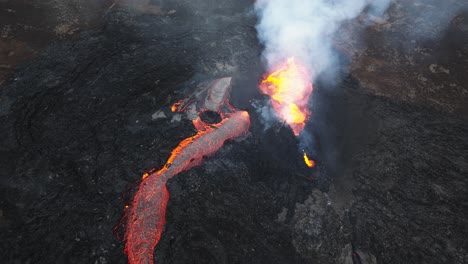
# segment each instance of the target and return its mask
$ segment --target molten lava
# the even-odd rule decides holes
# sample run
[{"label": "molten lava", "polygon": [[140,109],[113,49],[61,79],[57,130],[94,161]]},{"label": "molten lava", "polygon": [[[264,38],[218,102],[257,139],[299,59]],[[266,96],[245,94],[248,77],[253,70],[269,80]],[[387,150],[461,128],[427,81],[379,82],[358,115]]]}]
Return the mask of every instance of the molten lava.
[{"label": "molten lava", "polygon": [[[177,103],[172,107],[173,111],[186,112],[187,116],[192,120],[197,130],[197,134],[184,140],[174,149],[165,165],[158,171],[143,174],[143,179],[134,197],[133,201],[126,211],[125,218],[126,222],[125,237],[125,252],[128,256],[129,264],[138,264],[142,263],[149,264],[153,263],[153,251],[161,236],[165,223],[165,216],[169,195],[166,186],[167,180],[182,172],[200,164],[204,156],[212,154],[222,147],[225,141],[241,136],[248,131],[250,124],[249,114],[245,111],[236,111],[229,103],[228,98],[231,78],[221,78],[198,90],[188,98]],[[216,124],[205,124],[197,115],[207,110],[217,111],[222,118],[221,122]]]},{"label": "molten lava", "polygon": [[291,128],[296,136],[303,130],[306,121],[311,113],[307,108],[307,104],[310,96],[313,90],[313,87],[310,81],[311,77],[306,67],[295,62],[294,58],[290,58],[275,71],[266,77],[262,82],[259,87],[262,92],[270,96],[273,108],[283,121],[284,120]]},{"label": "molten lava", "polygon": [[307,154],[304,151],[304,156],[303,154],[305,164],[310,168],[311,168],[315,167],[315,163],[314,160],[308,158]]}]

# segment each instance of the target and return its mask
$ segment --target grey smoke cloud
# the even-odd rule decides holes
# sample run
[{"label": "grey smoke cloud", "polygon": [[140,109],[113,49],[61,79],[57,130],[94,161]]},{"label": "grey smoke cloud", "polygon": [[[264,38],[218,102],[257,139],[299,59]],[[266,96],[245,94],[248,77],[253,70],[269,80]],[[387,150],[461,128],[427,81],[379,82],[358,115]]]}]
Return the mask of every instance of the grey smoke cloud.
[{"label": "grey smoke cloud", "polygon": [[391,0],[256,0],[255,9],[259,18],[257,27],[259,40],[266,46],[263,55],[269,69],[281,63],[289,57],[294,57],[309,67],[313,78],[330,69],[336,63],[336,57],[332,48],[332,39],[333,35],[344,21],[355,18],[366,8],[375,15],[381,15],[388,7]]}]

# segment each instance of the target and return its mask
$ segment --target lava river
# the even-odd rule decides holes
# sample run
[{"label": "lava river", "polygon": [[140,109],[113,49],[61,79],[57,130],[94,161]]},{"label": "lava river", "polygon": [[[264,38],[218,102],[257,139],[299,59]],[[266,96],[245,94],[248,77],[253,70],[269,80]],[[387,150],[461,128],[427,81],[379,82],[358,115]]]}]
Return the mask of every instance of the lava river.
[{"label": "lava river", "polygon": [[[161,237],[165,222],[166,207],[169,199],[169,195],[166,185],[167,181],[179,173],[198,165],[202,162],[203,157],[214,153],[221,148],[226,140],[238,137],[246,133],[251,125],[248,112],[234,109],[229,103],[229,97],[231,78],[223,78],[214,81],[206,86],[199,89],[188,98],[177,103],[173,106],[172,111],[185,112],[198,131],[196,135],[185,139],[174,149],[165,165],[158,171],[149,174],[145,173],[131,204],[127,209],[124,218],[125,222],[125,250],[130,264],[153,264],[153,251]],[[217,111],[223,120],[216,124],[205,124],[198,115],[206,111]]]}]

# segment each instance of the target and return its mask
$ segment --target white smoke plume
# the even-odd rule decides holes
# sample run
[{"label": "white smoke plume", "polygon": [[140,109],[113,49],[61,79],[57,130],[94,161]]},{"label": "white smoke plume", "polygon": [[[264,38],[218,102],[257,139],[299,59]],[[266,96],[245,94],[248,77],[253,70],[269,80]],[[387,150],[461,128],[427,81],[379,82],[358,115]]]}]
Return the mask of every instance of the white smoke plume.
[{"label": "white smoke plume", "polygon": [[[468,11],[468,0],[448,0],[444,1],[432,0],[416,0],[412,1],[402,0],[255,0],[255,11],[258,17],[257,31],[259,39],[264,46],[263,56],[269,71],[276,70],[278,66],[283,64],[287,58],[292,57],[306,65],[310,72],[313,83],[319,75],[322,80],[330,80],[339,69],[338,56],[334,49],[334,41],[344,39],[335,36],[343,24],[365,13],[371,15],[361,17],[370,19],[362,22],[378,22],[392,27],[387,32],[389,42],[396,36],[405,36],[409,39],[399,39],[396,45],[403,45],[412,51],[414,39],[418,40],[433,39],[440,37],[454,17],[461,12]],[[331,165],[338,156],[335,151],[333,140],[330,136],[330,127],[325,124],[318,124],[320,130],[316,129],[315,133],[320,134],[321,141],[325,141],[322,147],[326,148],[321,159],[327,160]],[[299,136],[299,148],[306,151],[314,157],[316,153],[316,137],[304,129]],[[275,114],[259,104],[253,105],[263,119],[266,129],[270,127],[269,123],[278,118]],[[386,13],[391,4],[391,9]],[[397,29],[399,34],[394,34]]]},{"label": "white smoke plume", "polygon": [[264,57],[270,70],[283,62],[289,57],[293,57],[308,66],[313,78],[326,71],[335,65],[336,56],[333,52],[332,45],[332,36],[344,21],[357,17],[365,9],[375,15],[381,15],[387,8],[392,0],[256,0],[255,9],[259,18],[259,23],[257,27],[259,39],[265,46]]}]

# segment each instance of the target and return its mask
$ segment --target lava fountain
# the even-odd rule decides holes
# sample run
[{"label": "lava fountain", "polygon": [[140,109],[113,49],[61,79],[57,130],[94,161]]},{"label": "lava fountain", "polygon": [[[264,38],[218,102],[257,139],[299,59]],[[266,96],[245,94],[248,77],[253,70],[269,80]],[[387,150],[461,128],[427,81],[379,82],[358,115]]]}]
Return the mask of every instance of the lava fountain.
[{"label": "lava fountain", "polygon": [[[246,133],[250,126],[249,113],[237,110],[229,104],[229,97],[231,78],[223,78],[213,81],[208,85],[197,90],[188,98],[173,105],[172,111],[185,112],[197,130],[197,134],[182,141],[172,152],[167,162],[160,170],[155,172],[145,173],[131,204],[126,210],[124,218],[125,228],[125,250],[130,264],[153,264],[153,252],[161,237],[165,222],[166,209],[169,198],[169,194],[166,188],[167,180],[184,171],[201,164],[203,157],[214,153],[221,148],[226,140],[238,137]],[[218,124],[208,124],[202,121],[199,115],[206,111],[213,111],[218,112],[222,119]]]},{"label": "lava fountain", "polygon": [[307,104],[310,96],[313,90],[313,87],[310,81],[311,77],[307,68],[303,65],[296,62],[292,57],[265,78],[261,83],[259,87],[262,92],[270,96],[272,105],[275,111],[279,116],[285,122],[290,126],[296,136],[298,136],[303,129],[307,120],[311,113],[307,108]]},{"label": "lava fountain", "polygon": [[[304,65],[297,63],[292,56],[286,62],[271,73],[262,81],[259,87],[262,92],[270,96],[272,105],[275,111],[282,120],[290,126],[297,137],[305,127],[305,123],[312,113],[307,107],[309,98],[313,91],[310,72]],[[307,156],[305,150],[303,156],[306,165],[310,168],[315,167],[315,162]]]}]

